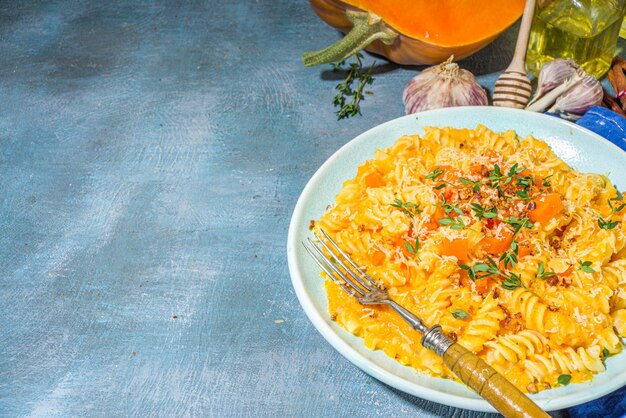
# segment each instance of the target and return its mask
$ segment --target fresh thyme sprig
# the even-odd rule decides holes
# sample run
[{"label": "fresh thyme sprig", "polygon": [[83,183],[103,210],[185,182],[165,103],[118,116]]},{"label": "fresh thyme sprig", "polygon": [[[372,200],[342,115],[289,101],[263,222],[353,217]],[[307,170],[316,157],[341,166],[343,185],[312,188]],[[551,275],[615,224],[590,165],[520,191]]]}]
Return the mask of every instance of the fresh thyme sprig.
[{"label": "fresh thyme sprig", "polygon": [[467,271],[469,276],[472,281],[478,280],[483,278],[495,275],[501,275],[505,277],[498,267],[494,260],[490,257],[488,257],[488,263],[480,262],[481,263],[476,263],[472,266],[461,264],[460,263],[459,267]]},{"label": "fresh thyme sprig", "polygon": [[464,213],[458,206],[448,203],[446,199],[444,193],[440,196],[442,197],[442,201],[441,205],[443,208],[446,215],[448,215],[453,211],[459,215],[463,216],[465,214]]},{"label": "fresh thyme sprig", "polygon": [[[336,86],[337,93],[332,102],[334,106],[340,109],[336,112],[338,120],[362,114],[361,113],[360,102],[364,100],[364,88],[373,83],[374,79],[372,75],[374,64],[368,70],[364,72],[362,68],[362,54],[358,52],[354,55],[356,61],[348,66],[348,75],[341,83]],[[333,70],[338,71],[344,70],[343,66],[346,61],[341,61],[335,64]]]},{"label": "fresh thyme sprig", "polygon": [[419,237],[417,237],[414,245],[409,242],[405,242],[404,245],[408,252],[416,257],[418,256],[420,246]]},{"label": "fresh thyme sprig", "polygon": [[425,179],[429,179],[434,180],[438,178],[440,176],[445,173],[445,170],[438,167],[432,171],[432,172],[425,176]]},{"label": "fresh thyme sprig", "polygon": [[626,203],[622,203],[622,204],[617,206],[613,206],[611,202],[611,199],[609,199],[608,203],[612,210],[611,215],[611,216],[618,212],[619,212],[625,208],[626,207]]},{"label": "fresh thyme sprig", "polygon": [[521,279],[521,275],[511,272],[506,273],[501,271],[494,259],[488,256],[488,263],[483,262],[477,263],[472,266],[462,264],[458,266],[467,271],[470,279],[474,281],[491,276],[499,276],[503,278],[502,287],[508,290],[513,290],[519,287],[525,287]]},{"label": "fresh thyme sprig", "polygon": [[517,192],[516,190],[516,195],[520,198],[525,202],[529,202],[531,199],[531,197],[526,190],[518,190]]},{"label": "fresh thyme sprig", "polygon": [[534,179],[532,176],[528,175],[529,176],[516,176],[516,185],[523,188],[523,189],[526,193],[534,183]]},{"label": "fresh thyme sprig", "polygon": [[478,193],[480,190],[481,185],[482,187],[483,182],[479,180],[475,181],[468,179],[464,177],[459,177],[459,179],[463,185],[470,186],[471,186],[474,193]]},{"label": "fresh thyme sprig", "polygon": [[513,236],[517,235],[523,227],[530,229],[533,227],[533,224],[527,216],[521,219],[511,216],[507,219],[499,219],[502,221],[514,227]]},{"label": "fresh thyme sprig", "polygon": [[537,274],[536,276],[536,280],[543,280],[555,275],[555,273],[550,271],[546,271],[544,262],[541,262],[538,268]]},{"label": "fresh thyme sprig", "polygon": [[615,228],[619,223],[619,221],[611,221],[611,220],[600,217],[598,220],[598,224],[601,229],[609,230]]},{"label": "fresh thyme sprig", "polygon": [[596,270],[591,267],[592,263],[591,261],[581,261],[580,260],[579,265],[577,270],[582,270],[583,272],[591,274],[596,273]]},{"label": "fresh thyme sprig", "polygon": [[475,216],[479,219],[485,218],[490,219],[496,218],[497,216],[497,208],[495,207],[490,208],[492,209],[487,209],[481,205],[477,203],[472,203],[471,206],[472,210],[475,212]]},{"label": "fresh thyme sprig", "polygon": [[513,179],[518,174],[524,171],[525,169],[518,166],[518,163],[514,163],[509,170],[506,175],[502,172],[500,166],[497,164],[494,165],[494,169],[490,171],[490,176],[488,179],[492,182],[492,187],[497,188],[501,183],[505,185],[510,183]]},{"label": "fresh thyme sprig", "polygon": [[561,374],[563,375],[559,375],[557,380],[558,384],[565,386],[569,385],[569,384],[571,380],[571,375],[567,374]]},{"label": "fresh thyme sprig", "polygon": [[599,217],[598,224],[601,229],[609,230],[615,228],[619,223],[619,221],[611,221],[610,218],[615,214],[626,208],[626,203],[623,203],[617,206],[613,206],[612,201],[623,201],[623,195],[618,191],[619,194],[614,198],[608,199],[608,204],[612,211],[610,215],[605,219],[603,217]]},{"label": "fresh thyme sprig", "polygon": [[467,312],[462,309],[456,309],[450,312],[454,318],[459,319],[465,319],[470,317],[470,316]]},{"label": "fresh thyme sprig", "polygon": [[448,226],[453,230],[461,230],[467,228],[467,227],[464,223],[463,219],[459,216],[455,218],[450,218],[452,217],[438,219],[438,221],[441,225]]},{"label": "fresh thyme sprig", "polygon": [[[432,172],[425,176],[425,179],[429,179],[435,181],[441,176],[445,173],[446,170],[436,167]],[[435,190],[440,190],[446,186],[446,185],[450,185],[455,186],[450,183],[442,179],[439,179],[437,185],[432,188]]]},{"label": "fresh thyme sprig", "polygon": [[552,174],[550,174],[542,179],[542,185],[545,187],[547,187],[551,186],[551,183],[548,179],[554,175]]},{"label": "fresh thyme sprig", "polygon": [[521,279],[521,275],[510,272],[506,277],[504,282],[502,283],[502,287],[508,290],[514,290],[519,287],[525,287]]},{"label": "fresh thyme sprig", "polygon": [[624,197],[623,193],[619,191],[615,185],[614,186],[616,190],[616,196],[608,200],[613,201],[624,201]]},{"label": "fresh thyme sprig", "polygon": [[499,261],[503,261],[504,268],[513,268],[518,262],[518,251],[519,247],[517,241],[513,240],[510,244],[509,251],[503,252],[499,260]]},{"label": "fresh thyme sprig", "polygon": [[420,207],[416,203],[410,202],[404,202],[400,199],[396,198],[390,205],[393,207],[400,209],[407,215],[412,219],[416,213],[420,214],[422,211]]}]

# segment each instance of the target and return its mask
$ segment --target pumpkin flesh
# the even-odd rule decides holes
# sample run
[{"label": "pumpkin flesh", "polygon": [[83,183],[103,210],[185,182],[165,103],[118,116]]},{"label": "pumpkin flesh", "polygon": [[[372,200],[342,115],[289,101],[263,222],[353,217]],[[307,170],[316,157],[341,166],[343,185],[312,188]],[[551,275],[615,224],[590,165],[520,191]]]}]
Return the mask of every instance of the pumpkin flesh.
[{"label": "pumpkin flesh", "polygon": [[425,42],[442,46],[458,46],[471,44],[493,36],[501,32],[513,23],[521,14],[524,8],[525,0],[342,0],[347,4],[357,8],[377,14],[388,24],[402,34]]}]

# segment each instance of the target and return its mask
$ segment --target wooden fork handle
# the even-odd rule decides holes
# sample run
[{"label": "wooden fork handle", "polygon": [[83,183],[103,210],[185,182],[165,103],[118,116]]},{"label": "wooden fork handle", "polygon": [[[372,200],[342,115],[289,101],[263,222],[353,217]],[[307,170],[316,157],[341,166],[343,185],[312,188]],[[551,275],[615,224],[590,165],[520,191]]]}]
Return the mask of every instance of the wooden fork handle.
[{"label": "wooden fork handle", "polygon": [[464,383],[475,391],[506,417],[549,417],[549,415],[538,406],[528,397],[478,356],[456,343],[446,350],[443,355],[444,362]]}]

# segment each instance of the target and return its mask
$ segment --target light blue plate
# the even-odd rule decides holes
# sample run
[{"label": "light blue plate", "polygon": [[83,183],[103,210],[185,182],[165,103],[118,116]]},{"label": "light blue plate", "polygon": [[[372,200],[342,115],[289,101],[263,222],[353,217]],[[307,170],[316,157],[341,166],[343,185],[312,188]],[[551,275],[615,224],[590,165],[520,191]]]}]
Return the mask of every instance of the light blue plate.
[{"label": "light blue plate", "polygon": [[[359,164],[373,157],[376,149],[390,146],[403,134],[422,134],[425,126],[448,126],[460,128],[474,128],[480,123],[495,131],[515,130],[519,136],[530,135],[545,140],[559,157],[582,172],[607,173],[620,190],[626,190],[626,153],[601,137],[579,126],[550,116],[513,109],[490,107],[465,107],[434,110],[399,118],[378,126],[360,135],[345,145],[324,163],[307,184],[297,203],[291,220],[288,239],[288,262],[293,285],[304,311],[324,338],[351,362],[367,373],[393,387],[421,398],[451,406],[479,411],[495,411],[488,403],[463,385],[450,380],[424,376],[386,356],[382,351],[371,351],[364,347],[363,341],[340,328],[328,317],[326,296],[318,268],[305,252],[301,244],[310,234],[308,229],[309,221],[320,217],[328,204],[333,202],[343,182],[355,176]],[[626,384],[626,351],[606,360],[607,371],[594,377],[591,382],[571,385],[541,392],[531,398],[547,411],[566,408],[596,399],[617,389]]]}]

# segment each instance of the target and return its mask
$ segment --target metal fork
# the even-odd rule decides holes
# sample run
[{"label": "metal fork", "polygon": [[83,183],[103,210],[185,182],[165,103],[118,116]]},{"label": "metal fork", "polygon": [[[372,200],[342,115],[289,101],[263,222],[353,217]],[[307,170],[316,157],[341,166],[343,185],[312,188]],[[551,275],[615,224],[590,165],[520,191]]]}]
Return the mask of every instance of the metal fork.
[{"label": "metal fork", "polygon": [[384,304],[390,307],[396,312],[414,329],[422,333],[421,344],[441,356],[448,367],[458,376],[460,380],[475,391],[506,417],[550,417],[529,398],[479,357],[447,337],[438,324],[427,327],[421,319],[390,298],[387,291],[352,260],[335,242],[326,232],[320,229],[316,241],[307,238],[309,244],[303,243],[304,248],[323,271],[346,291],[364,305]]}]

